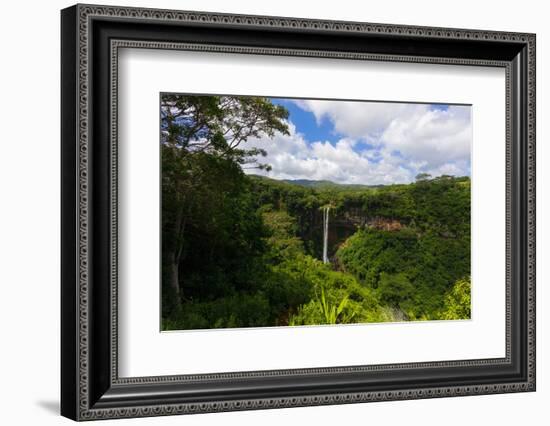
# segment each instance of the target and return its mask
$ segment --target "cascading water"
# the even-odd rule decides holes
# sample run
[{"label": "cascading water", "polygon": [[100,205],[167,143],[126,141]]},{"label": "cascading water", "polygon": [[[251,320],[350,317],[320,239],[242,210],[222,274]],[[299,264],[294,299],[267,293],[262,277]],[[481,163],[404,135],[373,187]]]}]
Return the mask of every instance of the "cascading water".
[{"label": "cascading water", "polygon": [[323,208],[323,233],[324,231],[323,238],[323,263],[329,263],[328,254],[328,236],[329,220],[329,216],[330,206],[327,206]]}]

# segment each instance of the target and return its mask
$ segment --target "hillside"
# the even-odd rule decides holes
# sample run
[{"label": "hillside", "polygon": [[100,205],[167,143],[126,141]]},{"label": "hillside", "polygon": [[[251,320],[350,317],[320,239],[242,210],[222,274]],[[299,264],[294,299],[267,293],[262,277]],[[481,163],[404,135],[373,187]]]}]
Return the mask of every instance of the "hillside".
[{"label": "hillside", "polygon": [[294,179],[285,179],[281,180],[259,175],[254,175],[252,174],[248,176],[254,179],[261,179],[269,181],[282,183],[320,190],[363,190],[371,188],[380,188],[385,185],[374,185],[352,184],[343,184],[327,180]]}]

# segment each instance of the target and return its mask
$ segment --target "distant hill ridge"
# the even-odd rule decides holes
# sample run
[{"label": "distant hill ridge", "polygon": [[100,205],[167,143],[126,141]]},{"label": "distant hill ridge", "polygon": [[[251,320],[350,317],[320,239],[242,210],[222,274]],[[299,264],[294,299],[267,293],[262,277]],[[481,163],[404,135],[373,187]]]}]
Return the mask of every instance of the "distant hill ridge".
[{"label": "distant hill ridge", "polygon": [[328,180],[321,180],[299,179],[282,179],[284,180],[270,178],[265,176],[252,174],[251,177],[262,179],[294,185],[311,188],[320,189],[338,188],[356,189],[377,188],[385,186],[383,185],[374,185],[352,184],[342,184]]},{"label": "distant hill ridge", "polygon": [[334,187],[357,188],[369,188],[380,187],[384,185],[375,185],[353,184],[343,184],[335,182],[328,180],[319,180],[297,179],[292,180],[285,180],[283,181],[292,184],[301,186],[317,188],[322,187]]}]

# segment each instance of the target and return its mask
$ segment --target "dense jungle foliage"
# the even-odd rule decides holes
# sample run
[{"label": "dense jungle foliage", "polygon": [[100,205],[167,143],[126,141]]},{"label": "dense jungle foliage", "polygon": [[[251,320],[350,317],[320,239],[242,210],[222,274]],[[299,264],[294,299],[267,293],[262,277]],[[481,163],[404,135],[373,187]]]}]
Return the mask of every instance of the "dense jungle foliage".
[{"label": "dense jungle foliage", "polygon": [[[279,181],[244,173],[248,167],[269,170],[269,166],[256,161],[266,154],[260,149],[243,149],[241,143],[251,137],[273,136],[275,132],[287,132],[287,111],[264,98],[164,95],[162,101],[162,330],[237,327],[299,325],[470,318],[470,178],[462,177],[418,175],[416,183],[373,187],[306,181]],[[329,263],[322,263],[323,228],[322,210],[330,207]]]}]

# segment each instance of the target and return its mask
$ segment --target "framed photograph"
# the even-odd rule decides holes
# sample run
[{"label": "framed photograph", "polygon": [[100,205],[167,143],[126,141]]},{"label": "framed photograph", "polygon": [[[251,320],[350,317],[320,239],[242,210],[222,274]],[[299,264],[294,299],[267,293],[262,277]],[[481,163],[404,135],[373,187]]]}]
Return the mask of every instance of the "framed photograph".
[{"label": "framed photograph", "polygon": [[535,391],[535,34],[99,6],[77,5],[61,11],[62,87],[62,340],[61,413],[69,419],[84,420]]}]

